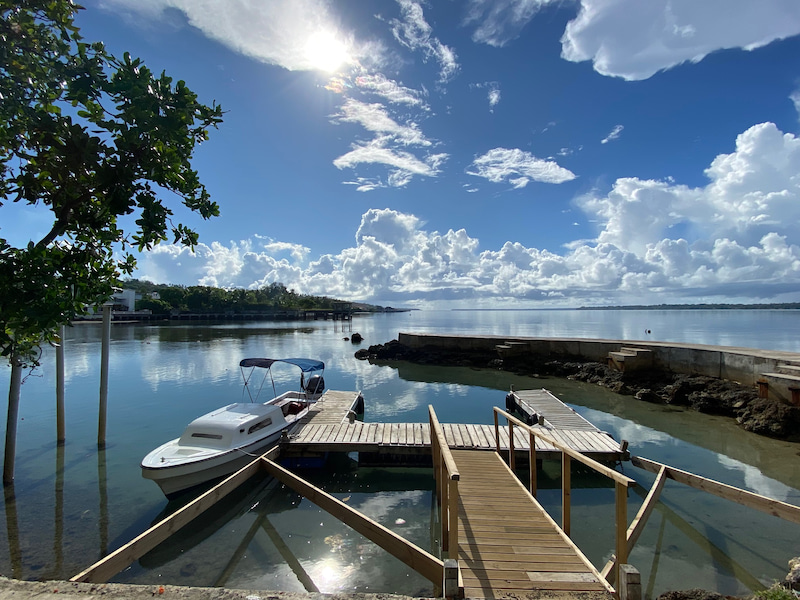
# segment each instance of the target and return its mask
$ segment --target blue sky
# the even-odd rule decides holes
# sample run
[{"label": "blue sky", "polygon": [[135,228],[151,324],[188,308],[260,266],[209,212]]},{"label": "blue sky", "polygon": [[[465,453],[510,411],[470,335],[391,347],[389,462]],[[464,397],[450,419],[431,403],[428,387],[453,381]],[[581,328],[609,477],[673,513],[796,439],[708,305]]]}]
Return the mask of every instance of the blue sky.
[{"label": "blue sky", "polygon": [[[226,112],[224,123],[198,151],[194,165],[221,209],[221,217],[205,222],[174,208],[178,218],[199,229],[201,243],[194,253],[166,244],[140,257],[138,276],[160,282],[249,288],[278,281],[300,292],[403,306],[541,307],[676,302],[749,302],[800,301],[800,5],[796,0],[336,0],[85,0],[78,23],[86,40],[103,40],[115,55],[128,50],[153,69],[183,80],[207,103],[218,102]],[[16,209],[1,232],[15,243],[49,229],[45,214]]]}]

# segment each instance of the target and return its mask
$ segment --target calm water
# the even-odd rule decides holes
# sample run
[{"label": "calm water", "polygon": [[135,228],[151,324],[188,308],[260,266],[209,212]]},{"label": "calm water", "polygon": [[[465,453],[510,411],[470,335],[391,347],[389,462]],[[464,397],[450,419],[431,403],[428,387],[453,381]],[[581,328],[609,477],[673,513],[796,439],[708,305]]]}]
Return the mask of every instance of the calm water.
[{"label": "calm water", "polygon": [[[70,328],[66,343],[67,383],[67,445],[58,451],[55,445],[54,361],[51,349],[45,352],[43,367],[27,377],[22,391],[15,486],[5,489],[4,518],[0,523],[0,574],[27,579],[68,578],[137,535],[171,509],[155,484],[140,477],[139,461],[151,448],[179,434],[185,424],[198,415],[242,397],[238,359],[247,356],[307,356],[324,360],[328,388],[364,391],[367,421],[427,421],[427,404],[433,404],[441,421],[491,423],[493,405],[501,405],[508,388],[546,387],[617,439],[628,439],[634,453],[800,505],[800,446],[747,434],[725,419],[642,403],[593,386],[556,379],[530,379],[492,371],[410,365],[377,366],[353,359],[354,347],[331,322],[145,326],[113,326],[107,449],[96,450],[100,326],[88,324]],[[313,585],[322,592],[361,591],[430,595],[431,584],[302,498],[269,480],[255,481],[178,536],[113,579],[121,582],[205,585],[298,591]],[[797,555],[800,527],[670,482],[629,560],[640,570],[647,598],[676,587],[706,587],[727,594],[745,594],[784,576],[789,558]],[[800,311],[686,311],[586,311],[418,312],[357,318],[352,326],[369,344],[386,342],[402,331],[661,340],[800,351]],[[319,486],[426,549],[434,549],[432,479],[429,470],[357,468],[348,457],[338,457],[325,471],[306,473]],[[595,564],[602,566],[613,548],[613,490],[592,478],[573,477],[573,484],[586,486],[573,491],[573,538]],[[544,464],[540,500],[559,521],[560,499],[558,465]],[[296,386],[296,373],[288,368],[277,373],[276,385]],[[624,471],[648,488],[654,476],[626,465]],[[643,498],[631,492],[628,512],[632,519]],[[9,368],[0,369],[0,387],[7,389]]]}]

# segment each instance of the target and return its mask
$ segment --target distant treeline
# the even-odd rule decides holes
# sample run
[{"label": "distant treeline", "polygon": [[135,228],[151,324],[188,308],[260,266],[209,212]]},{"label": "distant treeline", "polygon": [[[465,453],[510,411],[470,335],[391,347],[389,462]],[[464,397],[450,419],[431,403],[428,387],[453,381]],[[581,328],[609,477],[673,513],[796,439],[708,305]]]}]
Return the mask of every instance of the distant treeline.
[{"label": "distant treeline", "polygon": [[800,303],[776,303],[754,304],[738,304],[720,303],[704,304],[670,304],[648,305],[603,306],[599,307],[580,307],[579,310],[684,310],[708,310],[745,309],[761,310],[768,309],[800,309]]},{"label": "distant treeline", "polygon": [[150,309],[154,315],[165,315],[173,313],[218,314],[227,313],[241,314],[264,313],[297,310],[331,310],[346,304],[351,304],[354,310],[376,312],[391,310],[378,306],[360,303],[350,303],[326,297],[299,294],[280,283],[273,283],[257,289],[225,289],[207,286],[189,286],[158,284],[132,279],[123,281],[124,288],[134,290],[142,296],[136,302],[136,310]]}]

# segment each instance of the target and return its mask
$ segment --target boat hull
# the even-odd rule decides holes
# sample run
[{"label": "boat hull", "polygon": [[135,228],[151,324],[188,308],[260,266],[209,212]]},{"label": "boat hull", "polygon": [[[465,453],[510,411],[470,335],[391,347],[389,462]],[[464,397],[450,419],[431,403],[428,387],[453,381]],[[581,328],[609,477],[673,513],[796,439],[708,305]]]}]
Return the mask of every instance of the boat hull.
[{"label": "boat hull", "polygon": [[197,462],[157,467],[142,466],[142,476],[153,481],[158,484],[164,494],[169,498],[179,495],[197,487],[225,477],[244,467],[277,443],[283,431],[278,431],[249,446],[230,450]]}]

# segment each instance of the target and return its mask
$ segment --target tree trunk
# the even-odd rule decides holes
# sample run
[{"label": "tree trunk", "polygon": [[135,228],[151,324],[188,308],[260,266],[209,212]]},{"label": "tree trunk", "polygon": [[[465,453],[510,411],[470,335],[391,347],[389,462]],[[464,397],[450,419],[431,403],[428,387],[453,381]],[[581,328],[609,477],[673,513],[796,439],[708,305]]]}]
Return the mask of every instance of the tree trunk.
[{"label": "tree trunk", "polygon": [[11,358],[11,374],[9,390],[7,423],[5,449],[3,479],[4,485],[13,483],[14,478],[16,447],[16,442],[19,408],[20,392],[22,377],[22,366],[15,356]]}]

